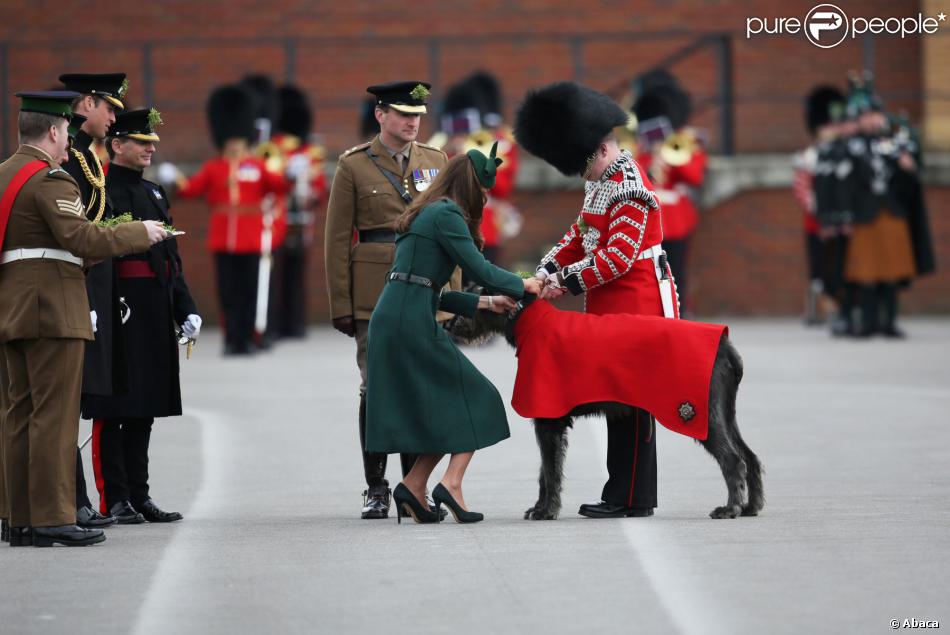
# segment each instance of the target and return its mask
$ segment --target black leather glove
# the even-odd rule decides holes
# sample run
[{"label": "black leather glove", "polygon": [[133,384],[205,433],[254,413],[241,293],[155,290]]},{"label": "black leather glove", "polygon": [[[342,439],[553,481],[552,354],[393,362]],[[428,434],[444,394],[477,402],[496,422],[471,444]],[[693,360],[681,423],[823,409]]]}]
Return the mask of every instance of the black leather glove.
[{"label": "black leather glove", "polygon": [[353,316],[343,316],[332,320],[332,324],[335,329],[350,337],[355,337],[355,324]]}]

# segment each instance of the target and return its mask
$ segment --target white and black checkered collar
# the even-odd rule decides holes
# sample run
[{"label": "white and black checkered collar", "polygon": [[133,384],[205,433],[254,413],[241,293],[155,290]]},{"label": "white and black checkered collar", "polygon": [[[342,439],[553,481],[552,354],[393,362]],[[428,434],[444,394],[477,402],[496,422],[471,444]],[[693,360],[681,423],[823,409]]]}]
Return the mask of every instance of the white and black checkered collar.
[{"label": "white and black checkered collar", "polygon": [[628,150],[622,150],[620,154],[604,172],[600,180],[601,182],[605,181],[622,169],[632,161],[632,156]]}]

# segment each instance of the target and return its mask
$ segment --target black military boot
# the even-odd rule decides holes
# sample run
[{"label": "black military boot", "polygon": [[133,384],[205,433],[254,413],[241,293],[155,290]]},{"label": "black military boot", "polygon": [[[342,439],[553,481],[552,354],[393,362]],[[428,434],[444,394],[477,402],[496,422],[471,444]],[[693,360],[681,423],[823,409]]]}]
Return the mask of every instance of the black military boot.
[{"label": "black military boot", "polygon": [[361,515],[361,519],[384,519],[388,518],[391,499],[391,491],[388,486],[388,482],[384,481],[382,484],[372,485],[363,492],[364,498],[364,504]]},{"label": "black military boot", "polygon": [[363,492],[364,500],[361,516],[362,519],[387,519],[389,511],[391,491],[385,477],[387,455],[382,453],[370,453],[365,450],[366,420],[366,406],[365,395],[360,400],[359,417],[359,426],[361,449],[363,454],[364,474],[369,488]]}]

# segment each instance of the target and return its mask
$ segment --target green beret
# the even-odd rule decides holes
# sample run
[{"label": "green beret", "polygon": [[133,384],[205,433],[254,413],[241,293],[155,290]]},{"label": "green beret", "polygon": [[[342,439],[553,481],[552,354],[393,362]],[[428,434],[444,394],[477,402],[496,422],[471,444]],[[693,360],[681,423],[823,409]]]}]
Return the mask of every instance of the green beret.
[{"label": "green beret", "polygon": [[497,167],[503,163],[503,159],[495,157],[498,143],[497,141],[491,146],[490,155],[486,157],[483,153],[476,149],[471,149],[466,153],[474,168],[477,177],[482,186],[489,189],[493,188],[495,184],[496,178]]}]

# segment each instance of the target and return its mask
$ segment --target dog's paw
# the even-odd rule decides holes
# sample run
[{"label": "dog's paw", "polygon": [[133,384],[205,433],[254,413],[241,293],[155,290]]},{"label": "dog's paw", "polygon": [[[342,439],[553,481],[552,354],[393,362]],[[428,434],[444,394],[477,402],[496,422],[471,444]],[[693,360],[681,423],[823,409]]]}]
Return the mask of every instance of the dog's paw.
[{"label": "dog's paw", "polygon": [[710,517],[714,519],[736,518],[740,515],[741,509],[739,506],[723,506],[715,508],[710,514]]},{"label": "dog's paw", "polygon": [[534,507],[526,511],[525,516],[525,520],[555,520],[558,516],[558,512],[554,511],[546,510]]},{"label": "dog's paw", "polygon": [[741,516],[748,517],[753,517],[758,515],[759,510],[753,507],[745,506],[741,512]]}]

